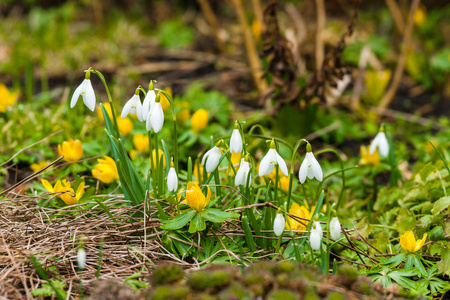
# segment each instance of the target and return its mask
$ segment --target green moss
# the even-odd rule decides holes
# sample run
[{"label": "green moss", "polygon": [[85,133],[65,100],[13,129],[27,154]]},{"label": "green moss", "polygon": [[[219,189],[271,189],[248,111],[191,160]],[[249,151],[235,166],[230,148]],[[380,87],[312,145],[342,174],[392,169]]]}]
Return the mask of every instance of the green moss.
[{"label": "green moss", "polygon": [[290,273],[294,271],[295,269],[295,265],[293,262],[289,261],[282,261],[277,264],[275,269],[277,273],[281,273],[283,272]]},{"label": "green moss", "polygon": [[178,281],[184,278],[184,272],[182,268],[177,265],[173,264],[164,264],[166,265],[161,265],[155,268],[152,275],[151,280],[152,284],[155,285],[170,284]]},{"label": "green moss", "polygon": [[179,287],[175,287],[172,292],[172,298],[175,300],[182,299],[186,299],[191,298],[190,295],[190,290],[188,287],[184,286],[177,286]]},{"label": "green moss", "polygon": [[187,281],[188,285],[193,289],[198,291],[202,291],[206,289],[211,286],[211,276],[207,272],[201,271],[197,271],[190,274]]},{"label": "green moss", "polygon": [[299,299],[295,294],[290,291],[286,290],[278,290],[270,293],[267,298],[269,300],[295,300]]},{"label": "green moss", "polygon": [[154,300],[165,300],[170,298],[171,294],[171,288],[166,286],[159,286],[161,287],[157,287],[153,292],[151,299]]},{"label": "green moss", "polygon": [[251,272],[246,274],[245,275],[243,281],[247,286],[259,283],[264,282],[264,277],[259,273],[255,272]]},{"label": "green moss", "polygon": [[281,273],[276,276],[276,283],[277,283],[279,287],[283,288],[287,288],[288,287],[290,282],[290,278],[289,274],[285,273]]},{"label": "green moss", "polygon": [[211,287],[216,288],[221,288],[230,284],[231,278],[230,279],[230,274],[228,273],[224,270],[220,270],[213,272],[213,273],[210,279],[211,283],[210,282]]},{"label": "green moss", "polygon": [[342,294],[338,292],[333,292],[328,295],[327,300],[346,300],[346,299],[343,294]]},{"label": "green moss", "polygon": [[220,294],[219,297],[220,300],[231,300],[229,299],[237,300],[250,299],[250,296],[248,292],[243,286],[235,285],[231,287],[225,291]]},{"label": "green moss", "polygon": [[314,291],[310,290],[304,295],[303,300],[320,300],[319,296],[314,292]]},{"label": "green moss", "polygon": [[356,280],[359,274],[358,270],[356,268],[349,264],[343,264],[338,267],[338,273],[339,275],[347,277],[348,279],[352,281]]}]

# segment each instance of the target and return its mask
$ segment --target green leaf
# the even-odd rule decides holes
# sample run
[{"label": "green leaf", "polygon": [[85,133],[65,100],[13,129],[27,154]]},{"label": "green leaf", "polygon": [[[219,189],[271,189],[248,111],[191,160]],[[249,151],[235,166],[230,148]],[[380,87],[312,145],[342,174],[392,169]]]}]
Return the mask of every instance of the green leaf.
[{"label": "green leaf", "polygon": [[450,249],[446,248],[442,248],[441,253],[441,261],[440,261],[437,263],[438,269],[446,275],[450,275]]},{"label": "green leaf", "polygon": [[431,211],[433,215],[437,215],[438,214],[443,210],[449,207],[450,205],[450,196],[445,196],[447,197],[443,197],[436,201]]},{"label": "green leaf", "polygon": [[170,230],[175,230],[179,229],[187,224],[190,220],[194,218],[194,216],[198,213],[194,210],[192,209],[178,216],[171,220],[162,220],[163,224],[164,225],[160,227],[163,229]]},{"label": "green leaf", "polygon": [[200,214],[196,214],[194,218],[191,221],[189,228],[189,233],[194,233],[198,231],[202,231],[206,229],[206,224],[204,219]]},{"label": "green leaf", "polygon": [[392,263],[394,268],[395,267],[398,266],[405,258],[406,257],[406,253],[401,253],[397,255],[390,258],[386,261],[387,264],[391,264]]},{"label": "green leaf", "polygon": [[226,212],[216,209],[212,208],[208,208],[203,210],[200,214],[202,217],[209,221],[216,223],[222,223],[231,218],[237,218],[238,214],[234,212]]}]

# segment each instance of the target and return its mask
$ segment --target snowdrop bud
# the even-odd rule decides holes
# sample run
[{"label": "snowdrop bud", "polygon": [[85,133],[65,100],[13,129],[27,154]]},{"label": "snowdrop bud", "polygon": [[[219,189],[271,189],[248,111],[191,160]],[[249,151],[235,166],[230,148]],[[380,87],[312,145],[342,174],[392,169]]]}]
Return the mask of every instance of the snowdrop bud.
[{"label": "snowdrop bud", "polygon": [[247,186],[247,179],[248,181],[248,185],[250,186],[252,181],[251,178],[249,170],[250,170],[249,158],[249,154],[248,153],[245,157],[241,159],[239,169],[236,174],[235,181],[235,185],[237,186],[241,185],[245,187]]},{"label": "snowdrop bud", "polygon": [[81,94],[84,104],[92,111],[94,111],[96,102],[96,98],[95,95],[90,79],[90,72],[88,69],[85,73],[85,78],[83,81],[75,90],[70,103],[70,107],[73,108],[76,104]]},{"label": "snowdrop bud", "polygon": [[330,234],[332,239],[337,240],[340,238],[341,228],[340,222],[339,221],[337,217],[333,217],[330,222],[330,230],[329,228]]},{"label": "snowdrop bud", "polygon": [[311,249],[314,250],[320,250],[322,236],[321,236],[319,231],[316,226],[316,222],[314,222],[310,232],[310,237],[309,237]]},{"label": "snowdrop bud", "polygon": [[173,161],[172,160],[171,165],[167,178],[167,182],[168,190],[171,192],[173,192],[177,190],[178,186],[178,179],[175,168],[174,167]]},{"label": "snowdrop bud", "polygon": [[86,253],[84,249],[85,248],[79,248],[77,254],[77,260],[79,269],[83,270],[85,267],[86,257]]},{"label": "snowdrop bud", "polygon": [[310,179],[316,178],[317,180],[322,181],[323,179],[323,173],[321,168],[312,151],[311,145],[307,142],[306,149],[307,153],[306,153],[304,161],[303,161],[299,170],[299,180],[302,185],[305,181],[307,176]]},{"label": "snowdrop bud", "polygon": [[278,236],[282,235],[283,232],[285,227],[285,219],[282,213],[281,214],[281,209],[279,209],[275,218],[274,223],[274,232],[276,236]]},{"label": "snowdrop bud", "polygon": [[379,153],[381,157],[387,157],[389,152],[389,144],[384,131],[384,127],[383,124],[380,128],[380,130],[373,140],[370,145],[369,153],[372,155],[378,147],[378,149]]},{"label": "snowdrop bud", "polygon": [[230,152],[235,153],[241,153],[242,151],[243,146],[242,139],[239,129],[239,126],[236,120],[234,127],[230,140]]}]

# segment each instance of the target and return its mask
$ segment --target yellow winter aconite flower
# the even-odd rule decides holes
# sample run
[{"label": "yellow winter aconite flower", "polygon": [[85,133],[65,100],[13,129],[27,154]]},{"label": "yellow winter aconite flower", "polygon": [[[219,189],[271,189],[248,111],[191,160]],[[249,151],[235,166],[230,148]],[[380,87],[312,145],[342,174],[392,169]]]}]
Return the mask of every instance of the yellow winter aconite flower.
[{"label": "yellow winter aconite flower", "polygon": [[114,181],[119,179],[119,177],[117,167],[115,162],[111,157],[105,156],[104,155],[104,159],[98,159],[98,164],[93,168],[92,173],[93,177],[99,180],[104,183],[108,184]]},{"label": "yellow winter aconite flower", "polygon": [[[163,93],[160,93],[160,100],[161,106],[164,112],[170,107],[170,102]],[[172,98],[173,97],[172,93],[172,89],[169,87],[168,87],[163,90]]]},{"label": "yellow winter aconite flower", "polygon": [[148,152],[149,148],[149,143],[148,136],[140,133],[138,133],[133,136],[133,144],[136,150],[139,152],[143,153]]},{"label": "yellow winter aconite flower", "polygon": [[161,159],[162,156],[163,160],[163,164],[164,168],[166,167],[166,163],[165,156],[163,150],[159,149],[158,154],[159,152],[159,157],[157,162],[156,153],[156,149],[153,149],[152,153],[153,163],[153,169],[156,169],[156,167]]},{"label": "yellow winter aconite flower", "polygon": [[127,117],[123,119],[118,117],[119,118],[116,118],[120,134],[124,135],[122,136],[126,136],[132,133],[134,127],[132,121]]},{"label": "yellow winter aconite flower", "polygon": [[83,152],[82,143],[77,139],[78,140],[69,139],[68,141],[64,141],[62,144],[58,145],[58,153],[60,156],[64,155],[64,160],[68,162],[75,162],[79,160],[82,156]]},{"label": "yellow winter aconite flower", "polygon": [[279,185],[283,190],[288,191],[289,189],[289,177],[282,174],[281,178],[279,180]]},{"label": "yellow winter aconite flower", "polygon": [[[102,104],[107,112],[111,120],[113,119],[111,106],[109,102],[106,102]],[[102,122],[104,122],[104,118],[101,107],[99,106],[97,109],[97,114],[99,118]]]},{"label": "yellow winter aconite flower", "polygon": [[370,154],[369,147],[368,145],[367,147],[362,145],[360,148],[361,160],[360,158],[359,164],[362,165],[370,165],[377,166],[380,162],[380,157],[378,151],[378,147],[373,154]]},{"label": "yellow winter aconite flower", "polygon": [[209,114],[205,109],[199,109],[192,115],[191,120],[191,125],[192,129],[196,132],[199,132],[203,130],[207,127]]},{"label": "yellow winter aconite flower", "polygon": [[[316,207],[313,207],[311,213],[306,206],[301,206],[297,203],[293,203],[290,208],[289,213],[296,216],[301,218],[310,219],[315,208]],[[287,230],[293,229],[291,230],[305,230],[306,226],[301,224],[301,223],[294,219],[288,216],[288,219],[285,226]],[[301,222],[307,225],[308,221],[301,220]],[[288,225],[291,224],[291,227]]]},{"label": "yellow winter aconite flower", "polygon": [[2,113],[6,112],[7,108],[8,107],[13,105],[16,101],[19,93],[17,92],[10,92],[8,88],[2,83],[0,83],[0,113]]},{"label": "yellow winter aconite flower", "polygon": [[237,153],[233,152],[231,156],[231,163],[234,165],[236,165],[240,163],[241,157],[242,156],[241,153]]},{"label": "yellow winter aconite flower", "polygon": [[184,101],[180,103],[179,107],[179,111],[176,115],[177,120],[184,124],[189,120],[190,116],[189,103],[186,101]]},{"label": "yellow winter aconite flower", "polygon": [[130,149],[129,155],[131,159],[134,159],[135,158],[137,154],[137,150],[133,149],[131,151]]},{"label": "yellow winter aconite flower", "polygon": [[83,182],[80,183],[76,192],[76,194],[72,188],[70,182],[64,179],[62,182],[59,179],[56,183],[54,187],[47,181],[48,180],[43,179],[41,181],[44,187],[45,188],[51,193],[61,193],[60,198],[64,201],[66,205],[71,205],[76,203],[82,196],[84,192],[84,189],[85,183]]},{"label": "yellow winter aconite flower", "polygon": [[39,161],[41,162],[31,164],[30,167],[33,171],[33,172],[37,172],[39,171],[48,165],[48,162],[46,161]]},{"label": "yellow winter aconite flower", "polygon": [[256,19],[255,18],[252,22],[252,32],[254,36],[256,41],[258,41],[260,39],[262,31],[260,22]]},{"label": "yellow winter aconite flower", "polygon": [[426,8],[422,5],[420,5],[415,12],[413,17],[413,21],[416,26],[418,26],[422,25],[426,18]]},{"label": "yellow winter aconite flower", "polygon": [[201,212],[206,206],[209,202],[211,197],[211,191],[208,185],[207,187],[208,189],[206,198],[205,196],[202,192],[200,188],[197,184],[193,182],[189,182],[187,185],[186,194],[186,201],[187,203],[190,207],[198,212]]},{"label": "yellow winter aconite flower", "polygon": [[425,242],[428,234],[424,234],[422,239],[416,240],[412,231],[406,231],[405,234],[400,237],[400,241],[401,247],[405,250],[410,253],[413,253],[421,249]]}]

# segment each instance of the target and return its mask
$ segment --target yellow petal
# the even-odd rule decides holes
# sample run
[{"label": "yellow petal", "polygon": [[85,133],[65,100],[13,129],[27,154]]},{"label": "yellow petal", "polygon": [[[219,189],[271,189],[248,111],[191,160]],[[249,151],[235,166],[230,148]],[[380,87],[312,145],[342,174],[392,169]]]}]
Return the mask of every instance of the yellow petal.
[{"label": "yellow petal", "polygon": [[54,193],[54,189],[50,183],[46,180],[45,179],[41,179],[41,182],[46,190],[52,193]]},{"label": "yellow petal", "polygon": [[76,200],[79,200],[82,196],[84,192],[84,188],[85,184],[84,182],[81,182],[78,187],[77,189],[76,196]]},{"label": "yellow petal", "polygon": [[426,232],[423,236],[424,237],[420,240],[417,240],[416,244],[415,245],[415,249],[414,253],[415,252],[422,248],[426,240],[427,236]]},{"label": "yellow petal", "polygon": [[412,231],[406,231],[405,234],[400,237],[400,243],[402,248],[406,251],[411,253],[415,252],[415,248],[416,242],[413,234]]}]

